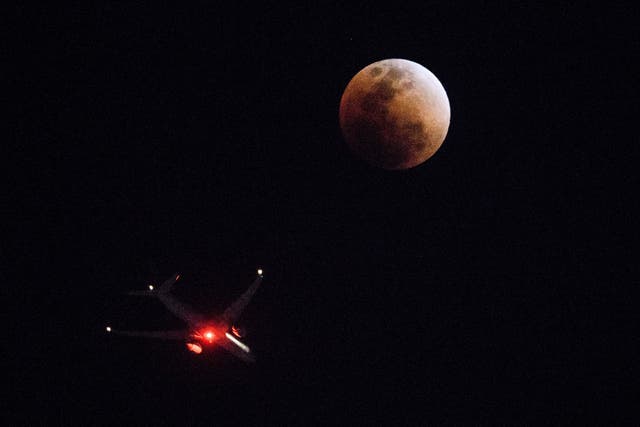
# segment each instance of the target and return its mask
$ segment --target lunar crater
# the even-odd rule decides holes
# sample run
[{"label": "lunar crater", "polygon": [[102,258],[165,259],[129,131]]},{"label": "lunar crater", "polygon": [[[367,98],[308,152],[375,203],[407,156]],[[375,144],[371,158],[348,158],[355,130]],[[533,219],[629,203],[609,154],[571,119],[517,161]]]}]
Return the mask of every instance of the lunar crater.
[{"label": "lunar crater", "polygon": [[371,75],[374,77],[376,77],[382,73],[382,68],[380,67],[373,67],[370,71]]}]

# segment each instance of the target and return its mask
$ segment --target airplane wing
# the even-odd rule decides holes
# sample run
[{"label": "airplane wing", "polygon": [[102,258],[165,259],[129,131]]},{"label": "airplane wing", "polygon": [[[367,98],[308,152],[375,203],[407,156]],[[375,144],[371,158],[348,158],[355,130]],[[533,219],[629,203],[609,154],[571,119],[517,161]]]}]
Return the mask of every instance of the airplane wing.
[{"label": "airplane wing", "polygon": [[247,346],[232,335],[228,333],[225,333],[227,339],[222,339],[217,343],[231,354],[248,363],[255,363],[255,358],[248,346]]},{"label": "airplane wing", "polygon": [[115,330],[110,327],[106,327],[106,332],[117,335],[150,338],[168,340],[181,340],[186,339],[189,335],[189,330],[176,330],[154,331],[144,331],[122,330]]},{"label": "airplane wing", "polygon": [[171,292],[170,292],[173,286],[180,278],[180,274],[175,274],[161,284],[157,289],[150,285],[148,290],[140,291],[133,291],[127,292],[128,295],[152,297],[156,298],[174,315],[192,326],[196,325],[204,320],[204,317],[187,304],[180,301],[172,296]]},{"label": "airplane wing", "polygon": [[227,321],[229,324],[233,324],[240,316],[246,307],[257,290],[263,279],[262,270],[258,270],[258,276],[245,292],[224,311],[222,315],[223,319]]}]

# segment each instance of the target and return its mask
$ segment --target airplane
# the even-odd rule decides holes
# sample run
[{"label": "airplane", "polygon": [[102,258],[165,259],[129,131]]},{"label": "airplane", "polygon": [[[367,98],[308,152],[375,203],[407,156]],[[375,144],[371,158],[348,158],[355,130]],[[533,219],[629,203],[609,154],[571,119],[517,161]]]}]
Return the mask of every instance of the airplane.
[{"label": "airplane", "polygon": [[256,278],[243,294],[230,305],[219,315],[212,318],[205,317],[174,297],[170,292],[173,286],[180,278],[179,274],[174,275],[156,288],[152,285],[148,285],[148,290],[142,291],[131,291],[126,294],[136,296],[153,297],[160,301],[169,311],[189,325],[187,330],[146,331],[116,330],[110,326],[106,326],[106,333],[126,336],[151,338],[169,340],[181,340],[185,341],[187,349],[197,355],[216,346],[220,346],[233,355],[247,363],[255,363],[255,358],[249,347],[238,339],[244,335],[243,329],[235,325],[237,321],[262,282],[263,276],[263,269],[258,269]]}]

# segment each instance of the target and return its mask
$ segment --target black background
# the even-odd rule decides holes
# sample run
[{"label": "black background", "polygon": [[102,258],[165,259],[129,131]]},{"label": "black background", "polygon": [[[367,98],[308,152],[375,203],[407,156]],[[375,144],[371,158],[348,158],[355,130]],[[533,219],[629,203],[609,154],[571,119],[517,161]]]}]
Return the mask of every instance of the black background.
[{"label": "black background", "polygon": [[[13,8],[11,15],[9,89],[20,89],[12,116],[8,157],[4,261],[21,273],[15,280],[4,272],[8,301],[9,415],[19,423],[34,419],[54,424],[186,423],[299,424],[513,422],[580,418],[597,414],[629,421],[623,410],[633,394],[626,381],[636,372],[630,327],[638,318],[627,285],[638,285],[633,245],[637,237],[632,210],[637,137],[625,127],[632,120],[635,85],[629,70],[639,47],[631,26],[638,12],[626,6],[470,5],[426,2],[421,7],[354,2],[340,6],[281,5],[239,6],[194,3],[180,7],[108,4]],[[350,79],[364,66],[385,58],[407,58],[428,67],[443,83],[451,103],[452,118],[447,138],[437,154],[419,167],[399,172],[378,171],[355,158],[344,145],[337,119],[340,96]],[[180,272],[184,276],[175,294],[207,313],[222,309],[249,285],[258,266],[266,269],[265,281],[242,319],[259,362],[249,367],[221,351],[194,357],[180,343],[117,339],[103,334],[105,324],[134,329],[161,329],[181,326],[155,302],[126,299],[121,293]]]}]

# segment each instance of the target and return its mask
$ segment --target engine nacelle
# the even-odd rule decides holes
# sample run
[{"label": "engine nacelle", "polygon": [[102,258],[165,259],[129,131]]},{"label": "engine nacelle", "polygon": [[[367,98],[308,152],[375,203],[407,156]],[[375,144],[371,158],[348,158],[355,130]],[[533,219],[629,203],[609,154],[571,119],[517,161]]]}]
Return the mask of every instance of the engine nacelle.
[{"label": "engine nacelle", "polygon": [[203,350],[202,349],[201,345],[197,343],[186,343],[187,348],[192,352],[198,354],[202,353]]},{"label": "engine nacelle", "polygon": [[246,328],[238,326],[232,326],[231,331],[233,334],[234,335],[239,338],[244,338],[242,337],[246,336]]}]

